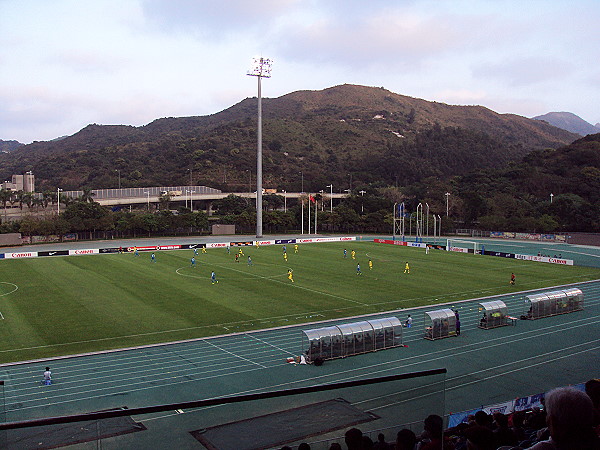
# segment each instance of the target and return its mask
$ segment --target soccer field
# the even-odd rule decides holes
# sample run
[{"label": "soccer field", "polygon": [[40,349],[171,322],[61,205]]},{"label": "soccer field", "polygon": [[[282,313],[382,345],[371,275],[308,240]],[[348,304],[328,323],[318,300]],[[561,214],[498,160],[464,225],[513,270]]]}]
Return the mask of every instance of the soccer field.
[{"label": "soccer field", "polygon": [[[287,245],[288,262],[284,260],[282,246],[242,247],[244,254],[236,263],[233,254],[239,249],[232,246],[230,255],[225,249],[210,249],[196,256],[196,267],[191,266],[192,250],[156,251],[156,262],[152,264],[149,252],[142,252],[137,257],[132,254],[112,254],[7,260],[0,261],[0,363],[173,341],[388,311],[572,283],[600,278],[600,269],[585,267],[565,266],[435,250],[427,254],[421,249],[364,242],[301,244],[297,255],[292,245]],[[517,275],[515,287],[509,284],[511,271]],[[212,285],[210,276],[213,270],[220,282]],[[293,270],[294,284],[287,278],[288,268]],[[410,264],[410,274],[404,273],[406,262]],[[357,275],[357,263],[361,266],[362,275]],[[351,250],[356,251],[356,260],[351,257]],[[369,258],[373,263],[373,269],[369,270]],[[248,255],[252,260],[252,266],[247,263]]]}]

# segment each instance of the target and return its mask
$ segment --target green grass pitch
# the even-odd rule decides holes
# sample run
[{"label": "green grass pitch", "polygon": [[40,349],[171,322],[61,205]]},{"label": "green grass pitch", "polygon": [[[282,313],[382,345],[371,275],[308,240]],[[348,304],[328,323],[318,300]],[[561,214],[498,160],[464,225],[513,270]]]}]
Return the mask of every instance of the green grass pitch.
[{"label": "green grass pitch", "polygon": [[[242,247],[245,254],[237,264],[234,260],[235,247],[228,255],[226,249],[210,249],[196,256],[196,268],[191,267],[192,250],[156,252],[157,263],[151,263],[149,252],[141,252],[137,258],[132,254],[112,254],[38,258],[0,261],[0,363],[165,342],[358,315],[526,290],[600,278],[600,270],[586,267],[563,266],[493,257],[432,250],[427,256],[424,249],[360,242],[301,244],[296,255],[292,244],[287,246],[288,261],[283,261],[282,246]],[[220,283],[211,285],[210,274],[214,270]],[[511,271],[518,278],[515,287],[509,284]],[[288,267],[293,270],[294,284],[287,277]],[[407,260],[410,265],[410,274],[403,273]],[[362,275],[356,275],[357,262],[361,265]],[[351,259],[350,250],[356,250],[356,260]],[[247,255],[252,256],[253,266],[247,264]],[[348,258],[343,258],[343,248],[348,250]],[[373,269],[369,270],[368,259],[373,261]]]}]

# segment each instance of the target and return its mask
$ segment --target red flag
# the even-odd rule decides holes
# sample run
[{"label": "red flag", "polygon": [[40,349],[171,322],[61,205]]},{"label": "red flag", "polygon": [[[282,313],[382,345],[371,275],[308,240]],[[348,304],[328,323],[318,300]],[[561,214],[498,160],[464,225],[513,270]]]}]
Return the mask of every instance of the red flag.
[{"label": "red flag", "polygon": [[311,195],[309,193],[309,200],[313,203],[317,202],[316,201],[315,198]]}]

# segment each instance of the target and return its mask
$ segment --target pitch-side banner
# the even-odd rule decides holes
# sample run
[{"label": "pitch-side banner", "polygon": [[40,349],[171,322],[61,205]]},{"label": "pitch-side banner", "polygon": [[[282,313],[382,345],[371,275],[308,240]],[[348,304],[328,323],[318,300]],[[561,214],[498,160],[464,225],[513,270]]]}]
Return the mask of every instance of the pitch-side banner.
[{"label": "pitch-side banner", "polygon": [[555,264],[568,265],[573,265],[575,261],[571,260],[558,258],[544,257],[540,256],[530,255],[514,254],[515,259],[534,261],[539,262],[543,262]]},{"label": "pitch-side banner", "polygon": [[98,254],[100,253],[100,249],[79,249],[75,250],[69,250],[68,253],[70,255],[81,255]]},{"label": "pitch-side banner", "polygon": [[24,258],[38,257],[38,252],[16,252],[12,253],[5,253],[3,257],[9,259]]}]

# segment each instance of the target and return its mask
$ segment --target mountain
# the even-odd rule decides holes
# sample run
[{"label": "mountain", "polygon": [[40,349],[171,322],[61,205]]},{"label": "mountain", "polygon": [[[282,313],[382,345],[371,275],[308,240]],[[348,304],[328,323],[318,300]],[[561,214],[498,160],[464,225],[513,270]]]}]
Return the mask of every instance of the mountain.
[{"label": "mountain", "polygon": [[600,231],[600,133],[588,135],[566,146],[555,149],[538,150],[530,153],[517,164],[509,164],[506,168],[474,171],[456,180],[456,193],[462,200],[463,210],[460,215],[483,229],[494,230],[507,230],[535,232],[578,231],[589,231],[597,233]]},{"label": "mountain", "polygon": [[548,123],[559,128],[584,136],[590,134],[600,133],[600,124],[593,125],[582,119],[578,116],[569,112],[551,112],[540,116],[533,117],[533,119],[547,122]]},{"label": "mountain", "polygon": [[[577,135],[542,122],[511,114],[499,114],[480,106],[455,106],[399,95],[382,88],[351,85],[341,85],[318,91],[298,91],[276,98],[263,98],[263,174],[265,187],[300,190],[302,178],[306,189],[318,190],[329,184],[342,188],[370,183],[406,185],[426,177],[445,179],[478,168],[504,167],[510,160],[519,160],[531,151],[559,147],[575,140]],[[0,155],[0,177],[31,170],[36,176],[36,185],[43,189],[115,188],[120,175],[122,187],[189,184],[191,175],[193,184],[204,184],[230,191],[245,190],[252,181],[256,165],[256,98],[247,98],[225,110],[206,116],[158,119],[142,127],[91,124],[77,133],[57,141],[37,142],[21,147],[9,155]]]},{"label": "mountain", "polygon": [[24,145],[24,144],[21,143],[15,140],[5,141],[0,139],[0,152],[1,152],[5,153],[10,152]]}]

